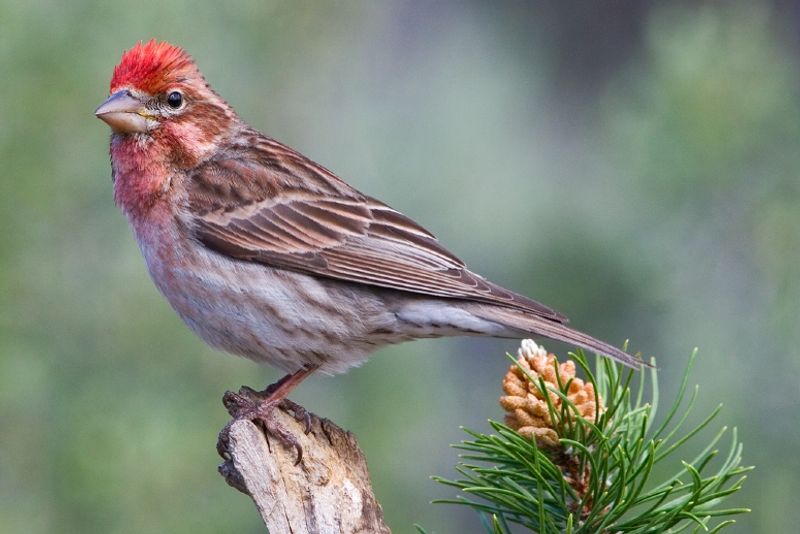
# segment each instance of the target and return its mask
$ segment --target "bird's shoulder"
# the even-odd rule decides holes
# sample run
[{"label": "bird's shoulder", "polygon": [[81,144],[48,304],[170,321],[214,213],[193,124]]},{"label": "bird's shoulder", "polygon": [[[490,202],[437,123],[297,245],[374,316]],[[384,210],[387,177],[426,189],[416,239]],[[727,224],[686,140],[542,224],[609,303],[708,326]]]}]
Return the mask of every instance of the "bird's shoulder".
[{"label": "bird's shoulder", "polygon": [[255,130],[246,129],[227,139],[212,156],[187,172],[187,195],[190,209],[194,213],[202,216],[214,212],[230,212],[255,204],[287,196],[303,195],[345,199],[353,201],[365,201],[367,197],[339,178],[334,173],[288,146]]}]

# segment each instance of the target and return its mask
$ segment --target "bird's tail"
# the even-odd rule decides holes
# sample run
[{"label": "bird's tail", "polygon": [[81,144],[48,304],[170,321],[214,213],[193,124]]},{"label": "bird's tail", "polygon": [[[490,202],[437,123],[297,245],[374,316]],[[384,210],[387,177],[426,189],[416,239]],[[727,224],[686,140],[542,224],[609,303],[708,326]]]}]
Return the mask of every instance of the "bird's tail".
[{"label": "bird's tail", "polygon": [[627,366],[638,369],[642,366],[651,366],[646,362],[634,357],[611,345],[558,322],[528,313],[522,312],[514,309],[488,305],[479,305],[469,311],[474,315],[483,319],[498,323],[511,330],[509,337],[522,337],[526,335],[534,335],[573,344],[586,350],[607,356]]}]

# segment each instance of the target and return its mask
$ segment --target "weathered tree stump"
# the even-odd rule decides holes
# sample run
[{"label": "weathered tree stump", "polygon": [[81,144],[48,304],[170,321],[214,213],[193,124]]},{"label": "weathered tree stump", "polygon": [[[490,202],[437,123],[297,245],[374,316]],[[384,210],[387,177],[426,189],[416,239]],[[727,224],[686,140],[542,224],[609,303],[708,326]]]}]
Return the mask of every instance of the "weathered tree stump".
[{"label": "weathered tree stump", "polygon": [[247,420],[237,420],[231,425],[228,439],[223,453],[227,460],[219,467],[219,471],[230,485],[251,497],[271,534],[338,533],[391,533],[384,522],[382,509],[374,496],[365,457],[352,433],[343,430],[331,422],[311,414],[311,431],[306,435],[305,425],[298,422],[292,414],[277,409],[277,418],[287,431],[295,437],[303,450],[301,461],[295,465],[297,458],[296,450],[266,436],[260,427]]}]

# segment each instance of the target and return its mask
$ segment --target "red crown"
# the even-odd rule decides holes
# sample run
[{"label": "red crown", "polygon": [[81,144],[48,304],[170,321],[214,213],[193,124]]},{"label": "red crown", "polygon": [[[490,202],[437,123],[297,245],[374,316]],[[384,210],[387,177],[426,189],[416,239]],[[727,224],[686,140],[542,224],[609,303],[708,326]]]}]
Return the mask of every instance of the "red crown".
[{"label": "red crown", "polygon": [[132,48],[124,53],[119,64],[115,67],[110,86],[111,93],[123,86],[131,86],[150,94],[154,94],[164,90],[167,86],[195,69],[191,57],[181,48],[166,42],[158,42],[154,39],[146,43],[139,42]]}]

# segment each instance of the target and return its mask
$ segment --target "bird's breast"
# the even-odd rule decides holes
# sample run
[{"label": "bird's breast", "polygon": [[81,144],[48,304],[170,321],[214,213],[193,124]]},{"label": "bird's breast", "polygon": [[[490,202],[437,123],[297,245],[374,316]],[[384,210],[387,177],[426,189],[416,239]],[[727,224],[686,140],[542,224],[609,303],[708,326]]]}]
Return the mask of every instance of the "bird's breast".
[{"label": "bird's breast", "polygon": [[369,333],[392,326],[396,318],[383,301],[368,291],[355,290],[337,283],[263,265],[231,259],[207,249],[191,237],[186,229],[176,218],[171,223],[140,226],[134,230],[150,274],[156,285],[185,323],[199,336],[213,347],[269,364],[290,372],[307,363],[319,364],[323,372],[336,373],[363,362],[378,346],[393,341],[376,342]]}]

